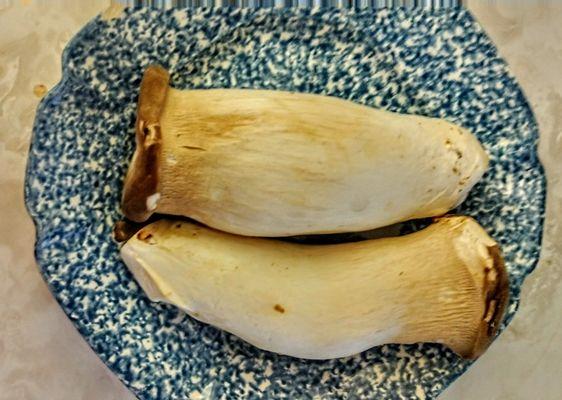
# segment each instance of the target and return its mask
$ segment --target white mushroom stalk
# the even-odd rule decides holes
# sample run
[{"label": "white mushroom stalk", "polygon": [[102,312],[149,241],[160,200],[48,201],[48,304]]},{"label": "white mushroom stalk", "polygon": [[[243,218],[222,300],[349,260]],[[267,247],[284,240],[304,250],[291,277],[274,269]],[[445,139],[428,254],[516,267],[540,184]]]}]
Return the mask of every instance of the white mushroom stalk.
[{"label": "white mushroom stalk", "polygon": [[291,356],[312,359],[326,359],[349,356],[386,343],[436,342],[444,344],[463,357],[475,358],[485,350],[493,338],[501,321],[507,300],[508,286],[506,271],[497,245],[473,219],[465,217],[445,217],[423,230],[405,236],[334,245],[315,246],[236,236],[183,221],[160,220],[145,227],[127,241],[121,249],[122,258],[150,299],[175,305],[194,318],[225,330],[262,349]]},{"label": "white mushroom stalk", "polygon": [[197,90],[178,90],[168,87],[168,73],[160,67],[149,67],[141,85],[136,128],[137,147],[126,179],[123,198],[123,209],[126,216],[136,222],[146,221],[153,212],[186,216],[223,231],[244,235],[268,237],[358,231],[375,228],[410,219],[442,215],[463,201],[472,187],[481,177],[487,167],[488,158],[480,143],[469,131],[444,120],[386,112],[333,97],[277,91],[225,89]]}]

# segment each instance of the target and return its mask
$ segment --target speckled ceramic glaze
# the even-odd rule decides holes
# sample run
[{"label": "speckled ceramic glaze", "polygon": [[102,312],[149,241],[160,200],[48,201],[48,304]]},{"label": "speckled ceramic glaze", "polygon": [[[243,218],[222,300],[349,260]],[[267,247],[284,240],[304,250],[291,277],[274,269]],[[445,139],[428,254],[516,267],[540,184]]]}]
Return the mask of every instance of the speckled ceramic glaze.
[{"label": "speckled ceramic glaze", "polygon": [[444,118],[469,128],[483,143],[491,158],[490,169],[458,211],[475,217],[502,246],[511,280],[511,299],[507,314],[508,322],[516,312],[522,280],[535,267],[539,255],[544,207],[545,181],[536,153],[537,127],[526,100],[492,43],[467,11],[373,10],[358,12],[340,10],[221,10],[207,11],[127,11],[122,17],[108,22],[97,19],[88,24],[65,49],[63,80],[43,101],[38,109],[28,167],[26,194],[28,208],[37,225],[36,257],[46,280],[67,314],[100,357],[141,399],[233,398],[341,399],[367,398],[388,399],[434,398],[470,365],[437,344],[377,347],[351,358],[320,362],[295,359],[258,350],[231,335],[195,321],[173,307],[149,302],[119,258],[117,245],[111,239],[112,225],[121,218],[119,207],[122,182],[134,145],[134,121],[138,89],[144,67],[157,62],[170,69],[173,85],[180,88],[239,87],[277,89],[326,94],[385,109]]}]

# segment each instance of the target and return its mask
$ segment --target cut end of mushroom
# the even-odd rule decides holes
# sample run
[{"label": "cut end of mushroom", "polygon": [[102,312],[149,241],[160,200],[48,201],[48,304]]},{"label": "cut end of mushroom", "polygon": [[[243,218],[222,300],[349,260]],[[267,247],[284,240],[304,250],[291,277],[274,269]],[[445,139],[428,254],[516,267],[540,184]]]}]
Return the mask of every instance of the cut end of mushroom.
[{"label": "cut end of mushroom", "polygon": [[136,148],[125,181],[122,202],[123,213],[131,220],[137,222],[144,222],[150,217],[156,208],[158,192],[158,173],[161,155],[161,141],[162,137],[160,123],[160,115],[163,109],[168,89],[169,75],[165,69],[159,66],[151,66],[145,72],[141,84],[138,103],[136,127]]},{"label": "cut end of mushroom", "polygon": [[464,354],[460,354],[465,358],[472,359],[478,358],[488,347],[495,337],[501,324],[509,298],[509,282],[507,273],[499,247],[500,246],[494,245],[486,248],[492,260],[492,266],[485,269],[484,274],[483,294],[485,298],[486,308],[479,328],[477,337],[471,350]]}]

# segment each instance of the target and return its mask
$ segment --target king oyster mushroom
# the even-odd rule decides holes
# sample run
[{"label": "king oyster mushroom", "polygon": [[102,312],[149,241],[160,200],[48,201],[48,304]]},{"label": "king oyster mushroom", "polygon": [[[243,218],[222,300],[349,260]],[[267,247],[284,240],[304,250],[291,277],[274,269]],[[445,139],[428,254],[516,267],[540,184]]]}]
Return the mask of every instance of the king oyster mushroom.
[{"label": "king oyster mushroom", "polygon": [[127,241],[121,249],[122,258],[150,299],[175,305],[194,318],[230,332],[261,349],[306,359],[326,359],[349,356],[384,343],[438,342],[444,344],[463,357],[475,358],[485,350],[493,338],[501,321],[508,297],[507,275],[498,246],[473,219],[466,217],[444,217],[425,229],[405,236],[334,245],[316,246],[232,235],[184,221],[160,220],[145,227]]},{"label": "king oyster mushroom", "polygon": [[480,143],[469,131],[444,120],[382,111],[333,97],[277,91],[236,89],[179,90],[168,87],[169,74],[159,66],[146,69],[141,86],[136,127],[136,149],[126,178],[122,204],[125,215],[135,222],[146,221],[153,212],[186,216],[223,231],[244,235],[269,237],[367,230],[414,218],[442,215],[462,202],[471,188],[481,177],[487,167],[488,158]]}]

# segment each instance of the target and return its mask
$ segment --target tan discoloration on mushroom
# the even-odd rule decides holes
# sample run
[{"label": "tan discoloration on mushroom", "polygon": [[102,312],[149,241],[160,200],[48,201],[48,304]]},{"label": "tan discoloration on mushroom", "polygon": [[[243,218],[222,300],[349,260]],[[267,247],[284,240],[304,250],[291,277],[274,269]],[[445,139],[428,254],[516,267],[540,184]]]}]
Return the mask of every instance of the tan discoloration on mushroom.
[{"label": "tan discoloration on mushroom", "polygon": [[279,312],[280,313],[285,313],[285,309],[283,308],[284,307],[278,304],[274,304],[276,305],[273,307],[275,311]]}]

